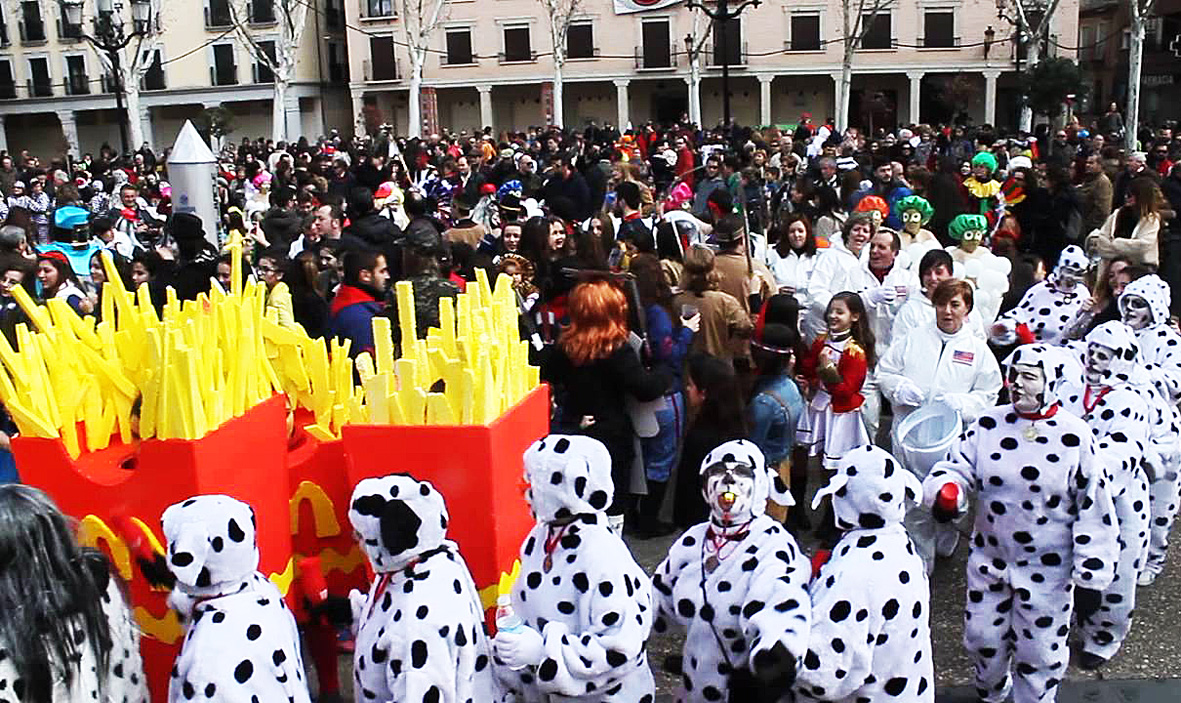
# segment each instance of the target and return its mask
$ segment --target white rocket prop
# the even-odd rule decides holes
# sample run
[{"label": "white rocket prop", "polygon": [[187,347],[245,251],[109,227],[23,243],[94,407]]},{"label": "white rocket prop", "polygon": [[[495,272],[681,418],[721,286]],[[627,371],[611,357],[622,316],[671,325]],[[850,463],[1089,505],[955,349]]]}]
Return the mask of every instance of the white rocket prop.
[{"label": "white rocket prop", "polygon": [[186,121],[178,136],[168,160],[168,171],[172,188],[173,213],[187,212],[197,215],[203,223],[206,237],[215,249],[220,249],[219,233],[220,221],[216,204],[217,179],[217,162],[214,154],[190,121]]}]

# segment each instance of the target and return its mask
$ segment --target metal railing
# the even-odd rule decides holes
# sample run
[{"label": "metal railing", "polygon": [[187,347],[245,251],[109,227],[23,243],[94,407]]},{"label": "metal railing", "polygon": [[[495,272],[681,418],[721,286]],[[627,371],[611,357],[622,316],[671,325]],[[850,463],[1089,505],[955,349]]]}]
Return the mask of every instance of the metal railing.
[{"label": "metal railing", "polygon": [[228,67],[210,66],[210,72],[211,84],[217,86],[238,85],[238,68],[236,64],[232,64]]},{"label": "metal railing", "polygon": [[32,79],[28,79],[27,82],[28,93],[30,97],[52,97],[54,94],[52,81],[48,79],[43,81],[39,81]]},{"label": "metal railing", "polygon": [[601,51],[600,47],[592,47],[590,55],[581,55],[577,56],[567,53],[567,60],[581,60],[596,59],[600,57]]},{"label": "metal railing", "polygon": [[274,75],[273,70],[269,67],[262,63],[254,63],[252,66],[252,79],[254,84],[266,84],[274,82]]},{"label": "metal railing", "polygon": [[859,45],[859,50],[894,50],[898,48],[898,39],[895,37],[891,37],[888,42],[888,45],[880,45],[866,46],[866,38],[863,38]]},{"label": "metal railing", "polygon": [[375,68],[371,59],[364,60],[362,65],[363,73],[363,80],[366,82],[389,81],[395,81],[403,79],[399,60],[395,58],[389,68],[392,68],[392,75],[387,71],[380,74],[375,73]]},{"label": "metal railing", "polygon": [[75,73],[67,76],[65,83],[65,89],[66,95],[88,95],[92,92],[87,74],[79,74]]},{"label": "metal railing", "polygon": [[17,97],[15,81],[11,79],[5,82],[0,82],[0,99],[14,99]]},{"label": "metal railing", "polygon": [[206,7],[204,10],[205,27],[209,29],[231,27],[233,23],[229,10],[228,5],[217,8]]},{"label": "metal railing", "polygon": [[646,56],[642,47],[636,47],[634,56],[635,60],[635,69],[649,71],[672,70],[678,67],[679,54],[670,47],[667,54],[661,52],[657,55],[650,57]]},{"label": "metal railing", "polygon": [[33,23],[26,23],[24,19],[21,19],[18,24],[20,40],[24,43],[34,43],[45,42],[47,39],[44,22],[40,21]]},{"label": "metal railing", "polygon": [[67,22],[63,19],[58,18],[57,23],[57,35],[60,42],[76,42],[83,39],[83,30],[81,25],[73,24]]},{"label": "metal railing", "polygon": [[918,37],[917,44],[923,48],[928,49],[958,49],[961,45],[961,39],[958,35],[951,37],[940,37],[933,39],[925,37]]},{"label": "metal railing", "polygon": [[784,51],[792,52],[819,51],[823,51],[824,48],[819,37],[799,41],[787,40],[784,41]]},{"label": "metal railing", "polygon": [[[731,56],[732,60],[729,63],[730,67],[742,67],[748,65],[748,46],[746,42],[742,42],[737,49],[730,48]],[[716,53],[717,45],[708,45],[702,50],[706,60],[706,66],[710,68],[719,68],[722,64],[721,57]]]},{"label": "metal railing", "polygon": [[530,50],[527,56],[522,56],[514,55],[510,57],[506,52],[502,52],[498,53],[498,60],[500,64],[513,63],[525,63],[536,62],[539,54],[535,51]]}]

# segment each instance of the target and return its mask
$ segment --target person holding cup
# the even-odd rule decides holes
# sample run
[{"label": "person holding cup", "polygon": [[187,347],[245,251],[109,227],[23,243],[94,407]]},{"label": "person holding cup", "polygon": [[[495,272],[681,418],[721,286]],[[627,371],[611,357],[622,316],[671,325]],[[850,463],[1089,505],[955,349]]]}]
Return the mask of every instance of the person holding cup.
[{"label": "person holding cup", "polygon": [[683,320],[687,313],[691,318],[695,309],[699,315],[699,331],[694,337],[691,347],[693,351],[703,351],[713,356],[729,361],[733,359],[733,352],[737,340],[750,338],[754,322],[734,296],[718,289],[718,277],[714,267],[715,256],[712,250],[700,245],[693,245],[686,254],[684,264],[686,291],[674,297],[674,310],[681,310]]},{"label": "person holding cup", "polygon": [[795,211],[772,225],[769,231],[769,239],[774,242],[768,253],[769,264],[776,281],[779,293],[793,295],[802,309],[808,309],[808,284],[817,260],[817,245],[811,222],[807,215]]}]

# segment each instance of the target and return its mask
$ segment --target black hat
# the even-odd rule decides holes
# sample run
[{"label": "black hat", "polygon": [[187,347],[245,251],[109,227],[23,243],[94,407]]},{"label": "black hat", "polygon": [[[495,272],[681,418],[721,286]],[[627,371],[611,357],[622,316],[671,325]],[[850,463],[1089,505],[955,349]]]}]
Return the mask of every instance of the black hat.
[{"label": "black hat", "polygon": [[165,228],[167,234],[171,235],[177,242],[199,240],[205,237],[202,220],[194,213],[180,212],[172,215],[169,219]]}]

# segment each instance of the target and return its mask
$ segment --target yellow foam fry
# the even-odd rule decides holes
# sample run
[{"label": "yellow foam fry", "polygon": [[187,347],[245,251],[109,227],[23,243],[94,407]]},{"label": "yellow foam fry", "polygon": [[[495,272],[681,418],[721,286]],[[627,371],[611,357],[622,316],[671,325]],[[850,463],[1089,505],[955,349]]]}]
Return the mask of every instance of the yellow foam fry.
[{"label": "yellow foam fry", "polygon": [[[348,409],[348,417],[347,422],[354,424],[368,424],[369,421],[363,396],[357,394],[350,398]],[[342,422],[342,425],[346,423]]]},{"label": "yellow foam fry", "polygon": [[61,438],[68,454],[72,459],[77,459],[81,454],[76,422],[75,421],[75,408],[73,398],[63,402],[60,412],[61,421],[59,425],[61,432]]},{"label": "yellow foam fry", "polygon": [[21,308],[24,312],[40,331],[48,331],[52,326],[52,321],[49,315],[44,308],[38,306],[22,285],[11,288],[11,294]]},{"label": "yellow foam fry", "polygon": [[121,442],[128,444],[133,441],[133,436],[130,421],[131,401],[123,396],[115,394],[111,399],[114,409],[115,419],[118,429]]},{"label": "yellow foam fry", "polygon": [[443,349],[448,356],[455,357],[456,353],[455,343],[456,339],[455,310],[455,299],[445,296],[439,299],[439,315]]},{"label": "yellow foam fry", "polygon": [[5,401],[5,407],[17,425],[21,434],[29,437],[52,438],[59,437],[59,431],[46,420],[16,398],[12,398]]},{"label": "yellow foam fry", "polygon": [[330,429],[318,424],[305,426],[305,430],[312,436],[318,440],[327,442],[339,439]]},{"label": "yellow foam fry", "polygon": [[511,571],[507,573],[502,572],[498,580],[497,589],[498,595],[503,595],[511,593],[514,585],[520,573],[521,567],[521,561],[515,560]]},{"label": "yellow foam fry", "polygon": [[413,287],[410,281],[398,281],[395,285],[396,300],[401,338],[402,357],[414,359],[417,352],[415,341],[417,337],[417,325],[413,294]]},{"label": "yellow foam fry", "polygon": [[133,397],[138,394],[135,384],[123,374],[119,367],[103,358],[95,351],[84,346],[78,346],[79,355],[84,358],[88,367],[102,376],[111,387],[126,396]]},{"label": "yellow foam fry", "polygon": [[375,360],[377,373],[394,373],[394,354],[391,324],[389,317],[373,317],[372,328],[375,346]]},{"label": "yellow foam fry", "polygon": [[376,375],[373,358],[368,351],[360,353],[354,361],[354,366],[356,369],[358,377],[362,385],[369,379]]},{"label": "yellow foam fry", "polygon": [[486,307],[492,302],[492,292],[489,279],[487,274],[487,270],[481,267],[477,267],[476,274],[476,284],[479,291],[481,304]]},{"label": "yellow foam fry", "polygon": [[398,398],[405,424],[412,425],[424,425],[425,414],[426,392],[419,388],[413,387],[411,388],[404,388],[398,391]]},{"label": "yellow foam fry", "polygon": [[363,382],[364,393],[369,416],[368,421],[373,424],[389,424],[390,418],[388,399],[390,377],[384,374],[372,376]]},{"label": "yellow foam fry", "polygon": [[428,393],[426,396],[426,406],[425,423],[428,425],[454,425],[458,424],[452,413],[450,405],[445,395],[441,393]]}]

